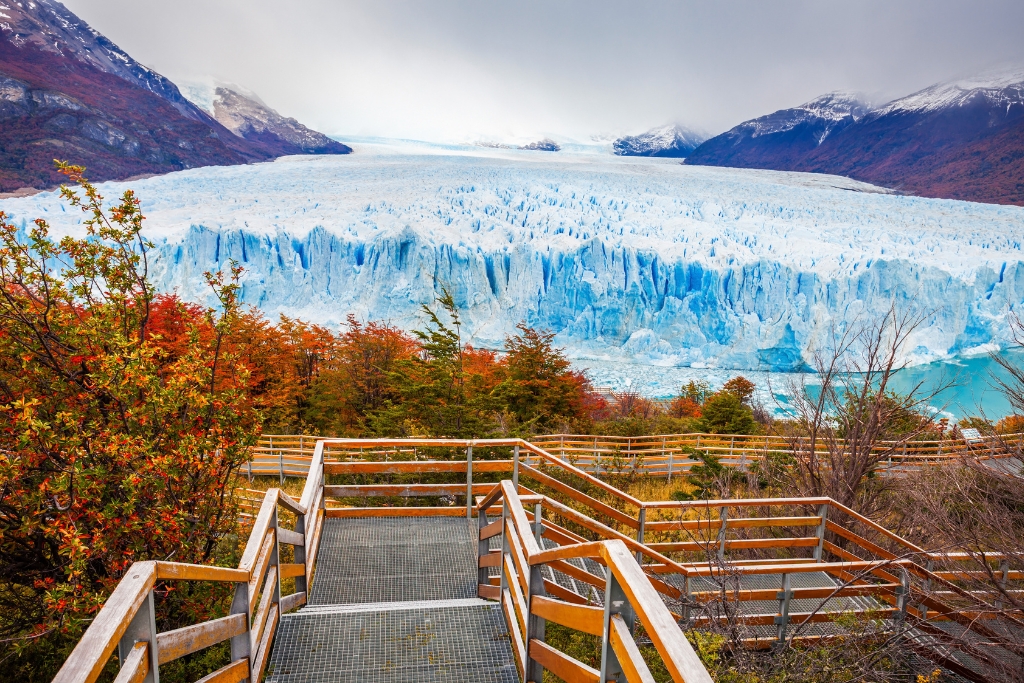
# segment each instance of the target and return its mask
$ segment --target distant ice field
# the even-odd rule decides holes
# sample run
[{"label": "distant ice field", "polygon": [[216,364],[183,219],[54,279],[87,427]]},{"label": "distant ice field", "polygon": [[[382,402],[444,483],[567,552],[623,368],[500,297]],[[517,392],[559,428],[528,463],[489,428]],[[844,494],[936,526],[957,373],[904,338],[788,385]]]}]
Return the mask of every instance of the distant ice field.
[{"label": "distant ice field", "polygon": [[[798,371],[834,330],[879,316],[890,304],[931,313],[907,350],[913,362],[927,362],[1006,345],[1006,314],[1024,303],[1024,208],[899,196],[877,187],[834,176],[683,166],[671,159],[622,158],[602,153],[551,153],[396,142],[356,143],[353,155],[338,157],[293,157],[251,166],[201,168],[127,183],[104,183],[101,190],[110,200],[129,186],[141,197],[150,238],[157,243],[152,269],[158,287],[194,300],[209,300],[201,273],[236,261],[245,267],[243,298],[272,316],[282,313],[325,323],[341,322],[350,313],[411,328],[422,324],[421,305],[431,303],[442,285],[455,292],[474,343],[497,348],[520,321],[552,331],[574,358],[670,367]],[[19,223],[43,216],[62,232],[75,230],[81,216],[63,208],[54,192],[0,202],[0,208]]]}]

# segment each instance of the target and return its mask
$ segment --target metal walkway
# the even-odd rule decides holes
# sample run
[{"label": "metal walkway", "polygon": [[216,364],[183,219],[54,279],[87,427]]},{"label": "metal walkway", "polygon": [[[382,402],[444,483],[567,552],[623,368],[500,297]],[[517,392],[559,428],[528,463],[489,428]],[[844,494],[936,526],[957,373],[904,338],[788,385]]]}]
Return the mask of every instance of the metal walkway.
[{"label": "metal walkway", "polygon": [[511,683],[518,679],[505,623],[499,605],[477,598],[477,540],[466,519],[449,517],[383,518],[326,519],[309,605],[282,617],[266,680],[270,683],[384,683],[413,681]]}]

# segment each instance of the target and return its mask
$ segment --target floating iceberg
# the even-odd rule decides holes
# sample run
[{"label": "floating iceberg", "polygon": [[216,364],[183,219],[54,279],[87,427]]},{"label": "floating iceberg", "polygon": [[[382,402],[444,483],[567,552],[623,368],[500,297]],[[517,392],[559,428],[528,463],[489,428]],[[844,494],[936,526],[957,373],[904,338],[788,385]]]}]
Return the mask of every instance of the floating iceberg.
[{"label": "floating iceberg", "polygon": [[[572,357],[684,366],[785,371],[803,369],[833,329],[879,315],[892,304],[931,313],[907,351],[912,360],[925,362],[1007,342],[1007,314],[1024,303],[1024,208],[899,196],[873,186],[833,176],[688,166],[670,160],[567,153],[547,155],[511,150],[395,143],[355,145],[356,153],[343,157],[287,157],[273,163],[196,169],[127,183],[103,183],[101,192],[110,199],[130,185],[140,195],[151,241],[157,243],[150,270],[159,288],[199,302],[209,300],[203,274],[236,261],[244,266],[243,299],[274,317],[280,313],[324,323],[342,322],[348,313],[409,328],[422,325],[421,304],[431,303],[442,284],[454,292],[474,343],[498,348],[519,321],[553,331]],[[0,202],[0,207],[18,223],[42,216],[61,231],[76,231],[80,216],[62,206],[55,192]]]}]

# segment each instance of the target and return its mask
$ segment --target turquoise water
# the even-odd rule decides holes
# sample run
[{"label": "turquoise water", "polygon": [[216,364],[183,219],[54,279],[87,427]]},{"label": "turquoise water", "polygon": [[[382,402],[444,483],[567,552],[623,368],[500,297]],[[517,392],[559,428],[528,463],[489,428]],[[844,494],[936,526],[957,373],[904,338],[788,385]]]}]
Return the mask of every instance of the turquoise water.
[{"label": "turquoise water", "polygon": [[[894,390],[900,393],[907,393],[920,383],[922,393],[927,395],[946,382],[954,380],[955,386],[939,393],[931,403],[931,407],[947,416],[957,419],[967,416],[984,416],[991,420],[997,420],[1012,413],[1012,407],[995,385],[995,378],[1009,379],[1008,373],[989,356],[984,355],[947,362],[935,363],[904,369],[895,377]],[[1011,360],[1015,365],[1024,367],[1024,350],[1003,351],[1002,356]]]},{"label": "turquoise water", "polygon": [[[760,402],[781,416],[785,414],[793,382],[805,382],[813,387],[817,377],[811,374],[771,373],[751,371],[664,366],[605,360],[580,360],[573,361],[577,367],[586,371],[596,386],[618,391],[630,389],[650,397],[661,398],[677,395],[683,385],[692,380],[706,381],[715,389],[732,377],[742,375],[755,382]],[[994,421],[1013,413],[1010,404],[994,385],[994,377],[1007,378],[1007,374],[988,354],[911,367],[898,372],[892,383],[892,390],[906,394],[920,384],[919,396],[927,396],[940,386],[951,385],[936,395],[929,403],[928,409],[942,417],[958,420],[966,416],[984,416]],[[1003,356],[1009,358],[1017,365],[1024,367],[1024,350],[1003,351]]]}]

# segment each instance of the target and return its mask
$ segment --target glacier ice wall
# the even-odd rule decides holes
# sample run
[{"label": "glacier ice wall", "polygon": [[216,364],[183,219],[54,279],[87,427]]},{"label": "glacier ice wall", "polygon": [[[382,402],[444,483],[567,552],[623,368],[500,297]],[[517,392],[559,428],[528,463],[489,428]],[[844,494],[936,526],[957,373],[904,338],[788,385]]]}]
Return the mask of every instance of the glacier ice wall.
[{"label": "glacier ice wall", "polygon": [[[554,331],[575,357],[629,358],[664,364],[779,370],[801,369],[832,328],[877,317],[895,300],[900,307],[931,313],[908,352],[922,362],[1007,341],[1006,314],[1024,302],[1024,209],[897,196],[845,178],[683,166],[668,161],[489,150],[363,145],[349,158],[293,158],[256,166],[200,169],[130,183],[141,197],[156,250],[151,269],[159,287],[194,300],[208,300],[202,272],[225,267],[231,259],[244,265],[243,300],[268,312],[330,323],[343,320],[348,313],[412,328],[422,323],[419,305],[432,302],[441,284],[453,290],[476,343],[495,347],[521,321]],[[63,211],[52,194],[0,202],[17,221],[43,216],[64,230],[74,230],[78,217]],[[102,188],[109,197],[127,185],[109,183]]]}]

